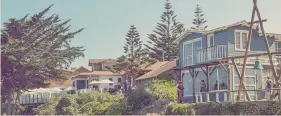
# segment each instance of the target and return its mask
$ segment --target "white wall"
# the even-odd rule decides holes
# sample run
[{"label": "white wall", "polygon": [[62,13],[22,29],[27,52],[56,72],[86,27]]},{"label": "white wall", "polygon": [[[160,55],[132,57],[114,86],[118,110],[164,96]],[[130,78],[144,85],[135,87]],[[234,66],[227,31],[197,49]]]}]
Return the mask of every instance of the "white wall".
[{"label": "white wall", "polygon": [[[100,79],[98,80],[100,81],[104,79],[110,80],[108,79],[112,78],[112,81],[115,82],[111,85],[107,84],[100,84],[99,87],[102,88],[108,88],[106,89],[110,88],[114,88],[115,87],[113,86],[118,84],[118,78],[121,78],[121,83],[120,83],[121,85],[124,79],[123,80],[122,76],[97,76],[93,77],[89,77],[88,83],[89,82],[90,83],[92,81],[96,79]],[[74,78],[73,81],[80,80],[87,80],[87,78]],[[89,88],[91,88],[94,86],[89,86]],[[76,85],[75,83],[75,87],[76,89]]]}]

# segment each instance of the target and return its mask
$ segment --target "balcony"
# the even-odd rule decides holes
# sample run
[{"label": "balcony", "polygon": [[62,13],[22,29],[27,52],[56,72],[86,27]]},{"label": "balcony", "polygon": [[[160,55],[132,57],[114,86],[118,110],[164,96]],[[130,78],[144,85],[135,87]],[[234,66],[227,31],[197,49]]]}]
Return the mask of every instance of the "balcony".
[{"label": "balcony", "polygon": [[227,56],[227,46],[225,45],[215,45],[217,46],[209,47],[202,49],[197,50],[197,63],[210,61],[225,57]]}]

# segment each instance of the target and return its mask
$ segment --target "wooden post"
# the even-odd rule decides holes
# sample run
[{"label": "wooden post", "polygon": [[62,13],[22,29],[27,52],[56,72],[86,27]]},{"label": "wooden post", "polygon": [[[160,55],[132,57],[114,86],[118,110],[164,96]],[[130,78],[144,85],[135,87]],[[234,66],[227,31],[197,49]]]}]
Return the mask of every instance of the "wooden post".
[{"label": "wooden post", "polygon": [[209,66],[206,66],[206,72],[207,76],[206,74],[207,80],[207,92],[209,92],[210,84],[209,78],[210,78],[209,70]]},{"label": "wooden post", "polygon": [[[247,45],[245,53],[245,57],[244,58],[242,70],[240,82],[238,94],[237,99],[237,101],[240,101],[240,97],[242,96],[240,96],[242,91],[242,85],[244,81],[245,75],[246,64],[248,56],[248,52],[249,50],[252,37],[252,30],[255,14],[255,9],[256,9],[255,5],[254,5],[252,13],[252,16],[250,26],[248,37]],[[257,0],[253,0],[254,4],[256,4]]]},{"label": "wooden post", "polygon": [[257,71],[255,71],[256,75],[256,80],[255,78],[256,87],[255,85],[256,89],[255,87],[256,91],[255,99],[257,102],[258,98],[258,76]]},{"label": "wooden post", "polygon": [[229,64],[229,58],[227,61],[228,66],[227,70],[229,71],[227,71],[228,73],[227,77],[228,75],[227,79],[228,77],[228,92],[227,101],[229,101],[230,103],[232,96],[232,95],[230,91],[232,90],[232,80],[231,76],[232,78],[231,73],[232,75],[233,71],[229,69],[231,68]]},{"label": "wooden post", "polygon": [[[235,63],[234,59],[232,59],[232,62],[234,66],[234,68],[237,74],[239,79],[240,79],[240,83],[241,81],[241,75],[238,69],[236,62]],[[248,102],[249,100],[250,102],[250,97],[247,91],[245,91]],[[243,81],[241,85],[242,86],[244,90],[247,90],[245,85]],[[235,101],[238,101],[240,100],[241,94],[238,94],[237,97],[237,99],[239,95],[239,100],[238,99]],[[238,92],[241,91],[240,89]]]},{"label": "wooden post", "polygon": [[194,69],[189,69],[189,71],[192,77],[192,81],[193,85],[192,83],[193,89],[193,101],[196,102],[195,89],[195,76],[194,71],[195,73]]},{"label": "wooden post", "polygon": [[210,102],[209,92],[206,92],[206,102]]},{"label": "wooden post", "polygon": [[29,98],[28,102],[29,100],[28,104],[30,104],[30,100],[31,94],[28,94],[28,100]]},{"label": "wooden post", "polygon": [[198,103],[198,94],[196,94],[195,97],[195,103]]}]

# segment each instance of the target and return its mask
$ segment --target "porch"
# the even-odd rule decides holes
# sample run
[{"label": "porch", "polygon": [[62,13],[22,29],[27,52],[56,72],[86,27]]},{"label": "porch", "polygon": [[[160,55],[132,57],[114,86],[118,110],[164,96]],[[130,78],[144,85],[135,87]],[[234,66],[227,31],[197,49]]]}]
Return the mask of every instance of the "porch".
[{"label": "porch", "polygon": [[[184,94],[185,101],[190,102],[194,102],[223,101],[230,101],[228,102],[234,101],[238,94],[240,83],[242,68],[241,64],[243,64],[240,59],[244,56],[235,56],[233,57],[226,57],[207,61],[209,62],[199,63],[181,68],[181,78],[184,84],[184,89],[185,87]],[[265,82],[264,78],[268,76],[263,75],[263,70],[255,70],[253,68],[256,60],[252,59],[254,60],[250,60],[245,64],[247,64],[245,72],[245,80],[242,86],[243,88],[241,98],[248,101],[259,100],[265,100],[265,90],[262,88],[265,88],[264,84]],[[205,91],[200,91],[200,83],[201,79],[205,81],[207,86]],[[227,87],[228,88],[214,89],[216,84],[221,85],[224,81]],[[263,65],[265,68],[264,70],[268,70],[272,69],[270,64],[266,63],[265,59]],[[267,55],[267,53],[262,53],[258,54],[250,54],[249,57],[255,57]],[[280,52],[271,52],[272,55],[276,54],[280,54]],[[277,65],[277,61],[273,63]],[[216,87],[219,88],[221,87]]]},{"label": "porch", "polygon": [[[228,93],[229,91],[227,90],[214,90],[216,91],[202,92],[196,92],[195,95],[195,101],[196,103],[209,102],[228,102]],[[279,99],[277,95],[276,97],[271,99],[272,98],[264,93],[269,90],[263,89],[259,89],[261,90],[242,90],[243,93],[241,95],[242,100],[240,101],[247,101],[246,92],[250,92],[254,93],[254,96],[251,96],[251,101],[266,101],[271,100],[276,101],[281,99],[279,95]],[[270,90],[274,91],[273,95],[275,95],[276,92],[281,92],[281,88],[273,88]],[[238,90],[234,90],[230,91],[230,92],[231,95],[238,94]],[[235,99],[231,99],[229,102],[236,102],[236,100]]]}]

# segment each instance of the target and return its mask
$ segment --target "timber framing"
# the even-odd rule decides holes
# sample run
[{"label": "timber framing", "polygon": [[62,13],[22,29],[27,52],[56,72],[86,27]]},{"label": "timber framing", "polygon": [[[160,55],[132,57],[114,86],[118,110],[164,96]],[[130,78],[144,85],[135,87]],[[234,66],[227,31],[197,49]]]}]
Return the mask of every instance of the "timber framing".
[{"label": "timber framing", "polygon": [[[226,57],[210,61],[200,63],[184,67],[185,68],[177,68],[173,70],[180,71],[187,70],[189,71],[191,76],[192,76],[193,96],[194,103],[196,99],[195,92],[195,84],[196,78],[199,72],[200,71],[194,69],[200,68],[205,75],[206,75],[207,85],[207,91],[209,91],[209,87],[210,81],[209,83],[210,76],[215,70],[216,68],[220,67],[220,66],[224,68],[228,75],[228,86],[229,84],[228,91],[228,101],[230,101],[231,97],[231,91],[232,87],[230,87],[230,84],[233,82],[229,82],[232,80],[230,74],[230,69],[229,71],[231,64],[234,68],[236,73],[237,73],[238,77],[240,80],[241,81],[242,76],[239,70],[238,69],[235,59],[238,59],[245,58],[245,56],[233,56],[229,57]],[[259,53],[257,54],[249,54],[248,57],[254,57],[265,56],[269,54],[267,53]],[[244,91],[247,99],[249,101],[251,100],[248,92],[246,91]],[[244,82],[242,82],[242,87],[244,90],[248,90],[247,89]],[[281,54],[281,52],[273,52],[269,55]],[[181,81],[183,81],[182,79],[184,75],[183,76],[184,72],[183,74],[179,76],[180,75],[176,74],[181,78]]]}]

